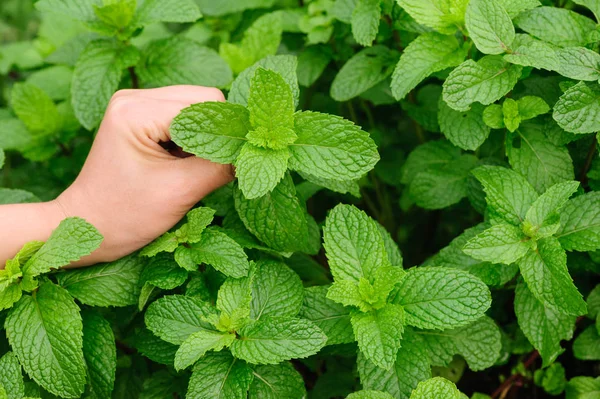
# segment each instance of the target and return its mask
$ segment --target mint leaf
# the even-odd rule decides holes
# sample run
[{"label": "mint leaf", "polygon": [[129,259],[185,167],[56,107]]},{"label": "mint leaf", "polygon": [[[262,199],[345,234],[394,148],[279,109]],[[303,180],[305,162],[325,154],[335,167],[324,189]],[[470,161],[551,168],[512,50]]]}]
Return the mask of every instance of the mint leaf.
[{"label": "mint leaf", "polygon": [[287,148],[276,150],[258,147],[249,143],[242,147],[235,163],[236,167],[236,177],[238,178],[239,188],[247,199],[254,199],[259,198],[272,191],[279,183],[285,175],[288,167],[288,160],[291,154]]},{"label": "mint leaf", "polygon": [[147,284],[163,289],[169,290],[180,286],[185,283],[188,277],[188,272],[177,264],[172,255],[168,254],[159,254],[158,256],[151,258],[146,266],[143,270],[140,277],[140,286]]},{"label": "mint leaf", "polygon": [[364,49],[357,53],[344,64],[335,77],[332,83],[330,91],[331,97],[337,101],[347,101],[360,95],[386,79],[392,72],[391,68],[398,58],[397,52],[389,49],[385,46],[377,45],[370,48]]},{"label": "mint leaf", "polygon": [[67,291],[51,283],[47,282],[42,284],[34,296],[24,296],[11,310],[6,320],[5,325],[7,336],[13,350],[27,374],[48,391],[59,396],[69,398],[77,398],[83,393],[86,382],[86,371],[82,349],[82,323],[79,309]]},{"label": "mint leaf", "polygon": [[519,114],[522,120],[527,120],[532,119],[540,115],[545,114],[550,111],[550,107],[547,104],[542,98],[534,96],[526,96],[517,100],[519,110]]},{"label": "mint leaf", "polygon": [[24,387],[23,378],[21,370],[21,366],[15,356],[12,352],[8,352],[0,358],[0,385],[5,389],[6,397],[8,399],[21,399],[24,395]]},{"label": "mint leaf", "polygon": [[295,113],[294,120],[295,124],[294,128],[298,138],[289,148],[292,156],[289,161],[290,169],[323,179],[344,180],[354,180],[361,177],[373,168],[379,159],[376,146],[369,134],[349,121],[337,116],[308,111]]},{"label": "mint leaf", "polygon": [[77,118],[86,129],[91,130],[99,124],[112,96],[117,89],[122,75],[122,70],[137,63],[138,53],[133,47],[123,47],[114,40],[94,40],[86,46],[78,60],[74,71],[71,92],[73,109]]},{"label": "mint leaf", "polygon": [[61,128],[61,119],[56,106],[52,100],[43,90],[32,84],[28,83],[16,83],[11,90],[11,105],[15,113],[33,135],[43,135],[56,133]]},{"label": "mint leaf", "polygon": [[369,360],[378,366],[387,370],[391,368],[395,361],[404,329],[404,310],[401,305],[387,304],[383,308],[364,313],[356,311],[351,313],[351,321],[354,333],[360,350],[365,356]]},{"label": "mint leaf", "polygon": [[595,23],[590,19],[567,9],[551,7],[538,7],[522,13],[515,19],[516,25],[526,32],[542,40],[561,47],[582,46],[586,44],[588,34],[595,29]]},{"label": "mint leaf", "polygon": [[592,251],[600,248],[600,208],[599,204],[600,198],[600,194],[595,192],[591,192],[572,199],[567,202],[560,212],[560,227],[556,234],[563,248],[570,251]]},{"label": "mint leaf", "polygon": [[431,377],[431,370],[427,350],[412,339],[407,338],[402,341],[402,346],[399,350],[396,359],[396,361],[391,369],[387,370],[378,367],[370,361],[360,352],[358,356],[357,363],[361,383],[364,389],[388,392],[397,398],[409,398],[411,393],[417,386],[419,382]]},{"label": "mint leaf", "polygon": [[21,285],[17,284],[10,284],[0,292],[0,310],[10,309],[17,301],[19,301],[22,296],[22,289]]},{"label": "mint leaf", "polygon": [[573,353],[576,358],[582,360],[600,360],[600,335],[595,325],[593,325],[586,328],[573,342]]},{"label": "mint leaf", "polygon": [[491,130],[484,122],[484,107],[479,104],[474,104],[471,109],[465,112],[458,112],[451,108],[440,98],[439,104],[438,119],[441,131],[452,144],[465,150],[475,150],[480,147],[488,137]]},{"label": "mint leaf", "polygon": [[383,240],[376,223],[363,212],[353,206],[345,205],[337,205],[328,215],[323,231],[324,245],[331,272],[336,280],[348,280],[358,283],[361,277],[368,279],[373,279],[378,268],[387,264],[388,260]]},{"label": "mint leaf", "polygon": [[561,313],[551,307],[546,307],[534,296],[525,283],[521,282],[516,286],[516,294],[514,307],[519,325],[524,334],[531,343],[540,353],[545,366],[551,364],[564,350],[560,345],[561,340],[569,340],[572,338],[576,317]]},{"label": "mint leaf", "polygon": [[584,6],[591,10],[594,14],[597,20],[599,19],[600,15],[600,2],[599,4],[597,0],[573,0],[574,3],[577,4]]},{"label": "mint leaf", "polygon": [[153,361],[158,363],[172,366],[174,363],[174,357],[178,348],[177,346],[166,342],[157,337],[145,328],[137,332],[134,337],[134,345],[137,350],[146,357]]},{"label": "mint leaf", "polygon": [[467,9],[465,17],[466,27],[472,40],[475,44],[478,50],[485,54],[501,54],[507,52],[510,48],[515,38],[515,30],[511,18],[501,4],[495,0],[471,0]]},{"label": "mint leaf", "polygon": [[489,307],[491,303],[491,295],[486,285],[474,276],[464,271],[453,269],[437,267],[422,267],[410,269],[391,296],[391,302],[402,305],[406,312],[406,324],[421,328],[436,329],[444,330],[444,329],[461,327],[471,323],[481,317]]},{"label": "mint leaf", "polygon": [[575,80],[596,81],[600,78],[600,55],[593,51],[583,47],[570,47],[568,48],[560,49],[555,52],[559,61],[559,65],[557,71],[562,75]]},{"label": "mint leaf", "polygon": [[83,312],[82,316],[83,326],[83,352],[86,364],[89,381],[86,394],[86,398],[105,398],[110,396],[114,388],[115,377],[117,362],[115,339],[110,323],[103,318],[99,313],[90,310]]},{"label": "mint leaf", "polygon": [[381,16],[380,0],[357,0],[356,5],[352,13],[351,21],[352,33],[357,43],[363,46],[371,46],[377,35],[379,28],[379,24]]},{"label": "mint leaf", "polygon": [[[193,40],[178,36],[151,42],[143,51],[136,71],[145,87],[159,87],[173,85],[195,85],[217,87],[226,87],[233,79],[231,70],[225,61],[213,50],[202,46]],[[158,4],[157,0],[151,1]]]},{"label": "mint leaf", "polygon": [[558,211],[566,204],[570,196],[576,192],[579,186],[579,182],[573,181],[567,181],[569,182],[558,183],[552,186],[537,199],[534,202],[526,214],[525,221],[529,223],[533,226],[542,227],[546,224],[553,222],[553,220],[549,220],[551,216],[555,216]]},{"label": "mint leaf", "polygon": [[93,5],[101,5],[101,0],[84,0],[80,1],[64,0],[41,0],[36,3],[36,7],[39,11],[44,12],[63,14],[71,18],[83,21],[91,21],[95,19],[94,10]]},{"label": "mint leaf", "polygon": [[568,382],[566,389],[566,399],[587,399],[587,397],[591,397],[593,399],[596,394],[600,393],[600,378],[584,377],[574,377]]},{"label": "mint leaf", "polygon": [[463,396],[453,383],[450,381],[441,377],[433,377],[435,378],[420,382],[417,387],[410,396],[410,399],[432,399],[437,398],[458,399],[462,399]]},{"label": "mint leaf", "polygon": [[249,399],[257,399],[261,398],[272,399],[293,399],[306,396],[306,389],[301,375],[294,368],[289,362],[276,365],[259,365],[253,367],[254,378],[249,390],[248,395]]},{"label": "mint leaf", "polygon": [[521,12],[526,11],[532,9],[541,5],[541,3],[537,0],[499,0],[498,2],[507,12],[512,19],[521,13]]},{"label": "mint leaf", "polygon": [[485,56],[478,61],[468,60],[464,62],[452,71],[446,80],[443,85],[443,99],[453,109],[463,112],[469,110],[472,103],[478,102],[484,105],[488,105],[498,100],[511,91],[521,75],[522,68],[517,65],[512,65],[505,62],[501,56]]},{"label": "mint leaf", "polygon": [[159,299],[151,304],[148,308],[145,315],[145,321],[146,325],[150,331],[163,340],[176,345],[181,345],[190,335],[202,330],[214,331],[214,327],[206,321],[211,315],[216,315],[216,310],[206,303],[195,298],[178,295],[170,295]]},{"label": "mint leaf", "polygon": [[283,263],[275,261],[268,261],[258,261],[255,266],[255,271],[252,288],[251,317],[256,320],[267,317],[295,317],[300,310],[304,296],[304,291],[301,280],[296,273]]},{"label": "mint leaf", "polygon": [[228,276],[238,278],[248,275],[249,266],[248,259],[242,247],[231,238],[224,233],[215,229],[209,228],[202,233],[201,241],[191,245],[187,249],[191,258],[196,264],[205,263],[211,265],[217,270]]},{"label": "mint leaf", "polygon": [[228,352],[212,352],[203,357],[194,367],[189,383],[187,394],[188,397],[197,398],[242,399],[246,397],[248,389],[254,378],[251,368],[244,362],[233,357]]},{"label": "mint leaf", "polygon": [[235,279],[233,278],[227,278],[223,283],[219,289],[216,303],[217,309],[229,315],[234,315],[237,311],[239,315],[241,312],[246,319],[250,316],[252,296],[252,286],[254,278],[254,272],[251,272],[247,277]]},{"label": "mint leaf", "polygon": [[600,130],[600,124],[597,117],[600,116],[600,88],[597,83],[588,84],[584,82],[580,82],[575,85],[567,89],[555,105],[553,113],[553,117],[560,127],[571,133],[592,133]]},{"label": "mint leaf", "polygon": [[513,52],[504,56],[505,60],[511,63],[524,66],[530,66],[539,69],[545,69],[551,71],[557,71],[559,68],[559,61],[554,46],[542,41],[536,39],[530,36],[522,34],[518,34],[513,44]]},{"label": "mint leaf", "polygon": [[290,175],[286,174],[282,181],[275,187],[273,191],[257,199],[248,199],[244,198],[240,189],[236,187],[234,191],[235,207],[246,228],[260,240],[273,249],[279,251],[289,251],[302,250],[308,243],[308,227],[303,208],[295,194],[295,188]]},{"label": "mint leaf", "polygon": [[472,171],[472,174],[482,183],[486,196],[486,200],[489,208],[500,217],[513,225],[518,226],[524,220],[526,213],[538,196],[535,190],[527,181],[523,176],[513,170],[497,166],[482,166]]},{"label": "mint leaf", "polygon": [[519,126],[521,122],[521,118],[519,112],[518,103],[514,100],[510,98],[506,98],[502,105],[503,119],[504,126],[511,132],[514,132]]},{"label": "mint leaf", "polygon": [[476,259],[488,262],[510,264],[520,259],[532,248],[532,244],[529,238],[518,227],[505,223],[492,226],[486,230],[469,240],[465,245],[463,249],[466,254]]},{"label": "mint leaf", "polygon": [[388,393],[384,392],[376,391],[362,390],[348,395],[346,399],[393,399],[393,396]]},{"label": "mint leaf", "polygon": [[324,346],[327,338],[315,324],[307,320],[282,318],[267,318],[254,322],[236,332],[240,338],[231,344],[232,354],[237,358],[245,360],[253,364],[275,364],[287,360],[307,357],[316,353]]},{"label": "mint leaf", "polygon": [[293,123],[294,103],[291,89],[281,75],[270,70],[259,67],[255,73],[251,80],[248,101],[248,109],[250,113],[250,122],[255,129],[259,127],[264,127],[273,132],[276,128],[293,128]]},{"label": "mint leaf", "polygon": [[458,0],[449,2],[442,0],[398,0],[398,4],[415,19],[418,23],[434,29],[441,33],[448,34],[456,33],[457,27],[464,19],[466,9],[469,0]]},{"label": "mint leaf", "polygon": [[431,141],[424,144],[420,145],[411,152],[401,170],[401,182],[404,184],[410,184],[418,173],[440,164],[446,164],[460,157],[461,151],[446,140],[439,140],[437,141]]},{"label": "mint leaf", "polygon": [[[344,305],[345,306],[353,306],[358,307],[361,311],[366,312],[372,310],[372,306],[364,299],[359,287],[360,282],[359,283],[349,280],[340,280],[333,283],[328,290],[327,294],[327,298],[333,301]],[[370,286],[369,281],[361,276],[360,281]],[[373,287],[371,285],[371,291],[374,291]]]},{"label": "mint leaf", "polygon": [[401,100],[422,81],[430,75],[441,70],[459,65],[464,59],[466,55],[466,47],[460,45],[456,37],[443,35],[433,32],[423,34],[415,39],[405,48],[395,69],[392,75],[392,81],[391,85],[392,93],[397,100]]},{"label": "mint leaf", "polygon": [[451,330],[447,330],[442,332],[426,330],[418,330],[414,332],[422,342],[422,345],[427,348],[432,365],[443,367],[448,367],[456,354],[461,355],[467,362],[470,369],[474,371],[483,370],[493,366],[498,360],[500,356],[502,348],[501,334],[500,330],[494,321],[487,317],[482,317],[473,323],[467,326]]},{"label": "mint leaf", "polygon": [[537,249],[531,249],[518,263],[523,277],[534,296],[546,306],[553,307],[564,313],[576,316],[587,314],[587,307],[581,295],[573,283],[567,268],[566,253],[556,238],[548,237],[537,241]]},{"label": "mint leaf", "polygon": [[180,371],[190,366],[200,359],[209,350],[219,351],[223,348],[229,346],[235,340],[236,336],[230,333],[224,333],[216,331],[200,330],[190,335],[181,345],[176,353],[174,365],[176,370]]},{"label": "mint leaf", "polygon": [[350,315],[348,310],[342,305],[336,303],[327,297],[328,289],[325,285],[306,288],[304,291],[304,301],[298,317],[312,321],[324,332],[327,337],[327,345],[333,345],[354,342],[354,336],[352,326],[350,322]]},{"label": "mint leaf", "polygon": [[59,268],[90,254],[99,247],[103,238],[95,228],[84,220],[80,218],[67,218],[61,222],[38,252],[27,262],[23,269],[24,275],[28,275],[34,277],[41,274],[49,272],[52,268]]},{"label": "mint leaf", "polygon": [[171,124],[170,131],[172,140],[188,152],[211,161],[225,164],[234,162],[246,141],[246,135],[251,129],[249,113],[244,107],[235,104],[216,102],[205,102],[203,103],[195,104],[181,111],[179,115],[175,117]]},{"label": "mint leaf", "polygon": [[332,54],[328,50],[326,47],[316,46],[311,46],[304,49],[305,50],[298,55],[298,69],[297,71],[299,84],[306,87],[311,87],[322,74],[327,66],[331,61]]},{"label": "mint leaf", "polygon": [[84,269],[72,270],[57,274],[58,283],[83,304],[104,307],[113,306],[122,307],[136,304],[139,296],[139,285],[140,275],[144,266],[143,261],[135,255],[131,255],[113,262],[95,265]]},{"label": "mint leaf", "polygon": [[136,16],[136,23],[142,25],[146,25],[157,22],[167,22],[178,23],[193,22],[197,20],[202,16],[198,7],[193,0],[145,0],[138,9]]}]

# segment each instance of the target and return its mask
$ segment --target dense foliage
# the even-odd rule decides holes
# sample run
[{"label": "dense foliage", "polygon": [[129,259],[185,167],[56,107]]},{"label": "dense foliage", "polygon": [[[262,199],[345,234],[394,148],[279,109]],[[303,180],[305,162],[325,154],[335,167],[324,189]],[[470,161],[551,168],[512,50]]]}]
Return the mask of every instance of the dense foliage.
[{"label": "dense foliage", "polygon": [[115,262],[74,270],[59,269],[97,249],[103,237],[82,218],[65,219],[46,242],[29,242],[0,272],[0,398],[243,399],[274,398],[426,399],[543,398],[561,394],[568,399],[600,399],[600,163],[596,133],[600,130],[600,1],[587,0],[2,0],[0,7],[0,204],[49,201],[70,184],[81,168],[110,99],[118,89],[188,84],[220,87],[228,101],[197,104],[183,110],[171,124],[171,140],[185,151],[215,162],[235,164],[237,180],[201,201],[177,226],[140,251]]}]

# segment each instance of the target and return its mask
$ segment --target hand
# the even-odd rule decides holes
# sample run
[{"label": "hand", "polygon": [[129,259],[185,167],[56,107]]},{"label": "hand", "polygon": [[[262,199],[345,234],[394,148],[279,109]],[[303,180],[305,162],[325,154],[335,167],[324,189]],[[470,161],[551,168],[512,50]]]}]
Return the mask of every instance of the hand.
[{"label": "hand", "polygon": [[45,210],[39,212],[46,219],[45,224],[53,227],[40,238],[41,233],[24,241],[46,239],[50,232],[64,218],[74,216],[82,217],[97,228],[104,237],[101,248],[76,264],[83,265],[118,259],[144,246],[172,227],[200,200],[209,193],[233,179],[232,166],[217,164],[192,156],[186,157],[180,150],[168,151],[159,144],[170,142],[169,126],[173,118],[184,108],[196,103],[210,101],[224,101],[223,95],[218,89],[193,86],[173,86],[158,89],[118,91],[112,98],[83,169],[73,184],[55,200],[41,205]]}]

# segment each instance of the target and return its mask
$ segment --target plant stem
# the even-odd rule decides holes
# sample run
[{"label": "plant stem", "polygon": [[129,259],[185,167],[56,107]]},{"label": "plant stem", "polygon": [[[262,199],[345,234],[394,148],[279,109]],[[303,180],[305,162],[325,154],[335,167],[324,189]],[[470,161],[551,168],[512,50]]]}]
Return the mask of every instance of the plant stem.
[{"label": "plant stem", "polygon": [[586,160],[579,179],[582,185],[583,186],[587,185],[588,180],[587,175],[588,172],[591,166],[594,156],[596,152],[597,142],[596,138],[594,137],[593,139],[587,155]]},{"label": "plant stem", "polygon": [[128,70],[131,78],[132,84],[132,88],[135,89],[139,89],[139,80],[134,67],[129,67]]},{"label": "plant stem", "polygon": [[[513,374],[506,380],[492,393],[491,398],[493,399],[506,397],[506,396],[510,390],[517,382],[521,380],[522,376],[519,374]],[[537,351],[532,352],[527,359],[523,364],[525,369],[531,367],[540,356],[539,352]]]}]

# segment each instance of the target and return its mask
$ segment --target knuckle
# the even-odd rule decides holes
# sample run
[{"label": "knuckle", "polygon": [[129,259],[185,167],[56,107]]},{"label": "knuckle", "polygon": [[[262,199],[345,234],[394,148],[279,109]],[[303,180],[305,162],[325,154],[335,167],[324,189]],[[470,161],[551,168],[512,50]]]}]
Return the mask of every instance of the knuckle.
[{"label": "knuckle", "polygon": [[206,93],[206,97],[205,101],[216,101],[223,102],[225,101],[225,97],[223,93],[220,89],[212,87],[209,87],[205,88]]},{"label": "knuckle", "polygon": [[120,92],[117,92],[112,98],[109,103],[106,113],[106,117],[112,117],[119,118],[124,116],[131,112],[132,107],[136,101],[130,96],[122,95],[116,95]]}]

